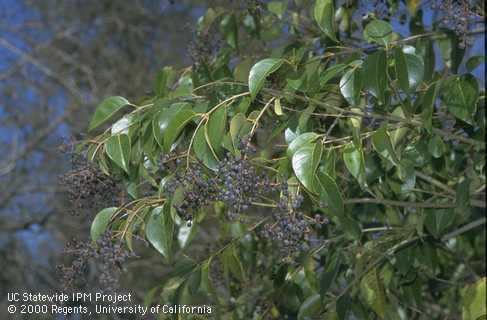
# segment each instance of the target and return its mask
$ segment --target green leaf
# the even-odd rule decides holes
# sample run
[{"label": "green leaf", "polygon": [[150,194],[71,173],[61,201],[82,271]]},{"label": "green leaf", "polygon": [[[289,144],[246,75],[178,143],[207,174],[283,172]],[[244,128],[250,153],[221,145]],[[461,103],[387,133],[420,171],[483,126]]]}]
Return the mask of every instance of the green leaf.
[{"label": "green leaf", "polygon": [[292,166],[295,174],[299,181],[309,190],[313,192],[315,190],[314,187],[315,173],[321,157],[322,149],[322,143],[317,143],[315,144],[308,144],[303,146],[297,150],[294,154],[292,158]]},{"label": "green leaf", "polygon": [[282,19],[283,15],[287,8],[288,4],[288,0],[283,0],[279,1],[272,1],[268,3],[267,7],[269,11],[275,14],[281,19]]},{"label": "green leaf", "polygon": [[211,26],[216,19],[222,14],[223,10],[222,8],[210,8],[206,11],[205,15],[199,18],[197,22],[197,28],[199,32],[206,33],[211,27]]},{"label": "green leaf", "polygon": [[192,223],[189,227],[187,223],[183,223],[179,228],[177,237],[178,241],[180,247],[184,249],[195,236],[196,235],[197,225],[196,223]]},{"label": "green leaf", "polygon": [[347,64],[337,64],[328,68],[323,72],[320,75],[319,81],[320,83],[320,87],[322,87],[326,85],[330,80],[336,77],[342,73],[348,66]]},{"label": "green leaf", "polygon": [[245,279],[245,270],[239,257],[237,253],[235,244],[230,246],[222,252],[222,261],[224,269],[226,275],[231,274],[235,277],[241,281]]},{"label": "green leaf", "polygon": [[172,120],[173,117],[184,110],[190,110],[192,106],[188,103],[173,103],[172,105],[170,100],[162,100],[155,105],[161,110],[156,113],[153,118],[152,124],[153,134],[158,144],[162,147],[164,147],[164,136],[167,129]]},{"label": "green leaf", "polygon": [[341,262],[341,258],[339,253],[336,253],[329,258],[327,258],[327,262],[326,266],[323,271],[320,275],[320,293],[323,297],[327,293],[333,284],[338,273],[340,268]]},{"label": "green leaf", "polygon": [[371,306],[374,311],[381,319],[385,319],[386,307],[387,309],[385,292],[382,280],[380,277],[378,269],[374,268],[367,273],[364,277],[361,282],[361,291],[364,298],[367,304]]},{"label": "green leaf", "polygon": [[434,75],[435,63],[436,59],[434,49],[434,42],[427,39],[422,39],[417,42],[416,47],[416,53],[420,55],[424,62],[424,81],[430,81]]},{"label": "green leaf", "polygon": [[483,56],[474,56],[470,58],[469,59],[465,64],[468,71],[471,72],[473,71],[479,66],[485,62],[485,56],[481,55]]},{"label": "green leaf", "polygon": [[191,95],[193,88],[193,84],[191,76],[188,73],[180,78],[177,85],[175,89],[169,93],[170,98],[183,97],[191,96]]},{"label": "green leaf", "polygon": [[470,124],[473,124],[473,115],[476,110],[477,100],[479,93],[479,86],[477,81],[473,75],[469,74],[466,74],[461,76],[455,76],[448,79],[442,89],[442,99],[451,113],[458,118]]},{"label": "green leaf", "polygon": [[112,136],[107,140],[105,144],[106,148],[106,152],[111,159],[120,167],[129,174],[129,165],[131,149],[131,145],[129,136],[125,134],[120,134],[118,135]]},{"label": "green leaf", "polygon": [[487,311],[486,308],[486,277],[483,277],[475,283],[466,286],[463,291],[462,308],[462,312],[463,320],[481,320],[486,318]]},{"label": "green leaf", "polygon": [[437,83],[433,83],[427,90],[423,97],[423,109],[421,113],[421,118],[424,125],[424,126],[428,132],[431,132],[432,128],[432,117],[434,110],[435,103],[438,91],[439,86]]},{"label": "green leaf", "polygon": [[146,225],[145,230],[147,239],[154,247],[158,251],[165,257],[169,259],[172,253],[173,236],[174,230],[174,222],[171,216],[171,207],[165,204],[165,205],[158,207],[154,208],[151,213]]},{"label": "green leaf", "polygon": [[103,100],[97,107],[94,115],[89,125],[88,132],[96,128],[108,120],[118,111],[123,107],[131,104],[128,100],[122,97],[118,96],[113,96]]},{"label": "green leaf", "polygon": [[226,127],[227,119],[227,115],[226,106],[222,106],[213,112],[210,116],[208,121],[206,125],[207,126],[207,130],[209,143],[214,151],[218,153],[221,148],[222,141],[224,136]]},{"label": "green leaf", "polygon": [[383,125],[373,134],[372,139],[373,147],[381,156],[390,161],[397,166],[399,164],[399,160],[396,155],[396,153],[391,142],[391,140],[385,125]]},{"label": "green leaf", "polygon": [[298,320],[314,319],[315,317],[319,315],[322,308],[321,297],[318,293],[313,295],[309,296],[302,304],[299,309],[298,314]]},{"label": "green leaf", "polygon": [[446,150],[446,146],[440,136],[434,135],[430,140],[428,146],[428,150],[433,157],[439,159],[437,158],[441,158]]},{"label": "green leaf", "polygon": [[360,92],[362,88],[363,81],[362,70],[360,67],[355,67],[345,73],[342,77],[340,81],[340,89],[341,93],[347,102],[353,106],[357,106],[360,102]]},{"label": "green leaf", "polygon": [[248,58],[239,62],[236,66],[233,72],[234,77],[235,81],[242,82],[246,82],[248,79],[251,67],[252,67],[252,59]]},{"label": "green leaf", "polygon": [[115,207],[109,207],[111,208],[106,208],[97,213],[91,225],[90,234],[92,241],[97,241],[100,236],[105,232],[110,221],[113,215],[116,211],[119,208]]},{"label": "green leaf", "polygon": [[317,133],[311,132],[306,132],[294,138],[290,143],[287,149],[287,156],[291,159],[297,150],[306,145],[311,145],[313,141],[317,139],[318,137]]},{"label": "green leaf", "polygon": [[111,133],[112,135],[123,134],[129,134],[129,130],[130,128],[133,124],[134,123],[133,118],[134,118],[133,114],[127,114],[111,125]]},{"label": "green leaf", "polygon": [[167,95],[169,91],[171,85],[174,80],[175,72],[172,67],[168,66],[166,66],[156,74],[156,80],[154,86],[154,91],[157,97],[162,97]]},{"label": "green leaf", "polygon": [[164,150],[168,153],[171,149],[172,145],[180,133],[189,122],[194,118],[196,114],[191,110],[181,109],[173,115],[170,119],[166,130],[164,130],[163,142]]},{"label": "green leaf", "polygon": [[457,208],[455,209],[460,209],[460,210],[464,209],[468,207],[470,203],[470,184],[471,182],[469,178],[465,178],[462,182],[458,183],[456,187],[456,202]]},{"label": "green leaf", "polygon": [[448,31],[443,34],[442,38],[437,38],[436,43],[439,47],[443,62],[453,73],[457,73],[459,65],[463,59],[463,57],[466,49],[460,48],[459,44],[460,40],[458,36],[452,31]]},{"label": "green leaf", "polygon": [[424,71],[424,64],[423,60],[420,56],[413,54],[407,54],[403,52],[400,48],[396,48],[395,53],[395,64],[396,72],[399,82],[400,88],[408,93],[412,89],[416,88],[420,84],[423,79]]},{"label": "green leaf", "polygon": [[385,103],[386,90],[388,89],[387,68],[387,61],[385,51],[380,50],[372,54],[367,57],[364,63],[364,69],[363,71],[366,76],[367,81],[364,81],[366,88],[378,99],[381,104]]},{"label": "green leaf", "polygon": [[203,125],[198,128],[195,134],[195,137],[193,143],[193,149],[198,159],[203,162],[204,165],[211,169],[216,169],[217,161],[207,143],[207,140],[205,134],[205,126]]},{"label": "green leaf", "polygon": [[309,118],[310,120],[312,114],[316,108],[316,105],[312,104],[310,104],[300,115],[298,121],[298,126],[297,131],[299,132],[303,132],[308,131],[308,127]]},{"label": "green leaf", "polygon": [[317,174],[317,182],[315,183],[320,194],[320,198],[331,208],[335,215],[340,215],[344,214],[344,207],[343,198],[339,189],[334,179],[332,178],[326,173],[318,171]]},{"label": "green leaf", "polygon": [[243,137],[249,133],[251,129],[251,124],[246,118],[244,114],[240,113],[237,113],[232,119],[230,123],[230,127],[229,131],[234,149],[236,149],[240,140],[241,137]]},{"label": "green leaf", "polygon": [[455,214],[454,210],[448,209],[434,209],[430,210],[425,210],[424,224],[430,233],[436,238],[440,238],[442,234],[453,222],[455,218]]},{"label": "green leaf", "polygon": [[366,41],[370,43],[376,43],[383,46],[387,46],[393,39],[393,33],[392,26],[388,22],[379,20],[374,20],[367,24],[364,30],[363,35]]},{"label": "green leaf", "polygon": [[251,95],[251,100],[254,100],[257,95],[264,85],[265,80],[267,76],[279,69],[282,64],[283,64],[284,60],[280,59],[267,58],[260,61],[255,64],[250,70],[248,82]]},{"label": "green leaf", "polygon": [[334,0],[316,0],[314,11],[314,18],[316,22],[320,28],[328,37],[338,43],[336,36],[336,27],[334,19],[335,13],[334,4]]},{"label": "green leaf", "polygon": [[348,170],[352,175],[359,183],[363,187],[367,186],[365,171],[365,162],[364,158],[363,151],[359,148],[352,142],[345,147],[343,151],[343,158],[346,166]]},{"label": "green leaf", "polygon": [[280,116],[284,115],[281,104],[281,100],[280,98],[276,98],[274,101],[274,111],[276,114],[276,115]]},{"label": "green leaf", "polygon": [[222,33],[224,36],[227,43],[234,49],[238,50],[238,27],[236,18],[234,14],[229,14],[224,17],[221,22],[220,25]]}]

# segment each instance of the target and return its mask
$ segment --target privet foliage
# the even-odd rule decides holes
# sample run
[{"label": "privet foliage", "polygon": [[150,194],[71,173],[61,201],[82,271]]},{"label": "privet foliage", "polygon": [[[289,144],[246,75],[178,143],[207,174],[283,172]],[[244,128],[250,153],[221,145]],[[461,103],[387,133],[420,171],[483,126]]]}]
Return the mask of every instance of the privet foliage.
[{"label": "privet foliage", "polygon": [[[94,242],[109,228],[113,238],[123,241],[128,249],[135,250],[139,239],[149,242],[162,256],[161,265],[169,274],[148,291],[147,303],[212,304],[218,319],[428,319],[453,318],[476,319],[485,317],[485,266],[485,201],[485,93],[471,70],[483,63],[483,57],[472,57],[459,69],[463,54],[457,34],[434,23],[431,31],[423,29],[419,1],[389,2],[387,16],[370,13],[361,20],[352,17],[363,7],[352,1],[280,1],[250,1],[245,8],[210,8],[199,21],[191,54],[194,66],[179,71],[167,66],[158,73],[152,95],[134,103],[120,97],[109,97],[99,105],[88,128],[94,135],[79,148],[85,148],[87,157],[105,173],[123,182],[131,198],[119,207],[103,209],[93,221],[91,232]],[[403,39],[388,19],[408,9],[412,35]],[[212,249],[205,255],[191,248],[204,242]],[[478,18],[473,8],[463,18]]]}]

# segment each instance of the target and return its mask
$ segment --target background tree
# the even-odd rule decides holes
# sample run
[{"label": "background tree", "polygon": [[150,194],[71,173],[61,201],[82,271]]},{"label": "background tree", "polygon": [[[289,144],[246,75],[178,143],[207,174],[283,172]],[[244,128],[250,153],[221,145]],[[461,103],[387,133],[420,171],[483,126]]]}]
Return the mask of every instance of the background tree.
[{"label": "background tree", "polygon": [[[197,12],[203,12],[206,4],[202,1],[187,1],[172,5],[167,1],[139,1],[135,2],[91,1],[2,1],[0,8],[0,168],[0,291],[2,302],[0,314],[7,311],[3,305],[7,290],[21,289],[59,291],[61,283],[56,267],[60,260],[64,245],[75,236],[80,240],[88,238],[89,225],[97,210],[104,207],[106,203],[95,203],[93,209],[73,214],[73,204],[69,202],[64,191],[65,186],[58,183],[59,176],[71,168],[71,152],[76,141],[85,137],[86,124],[97,103],[102,97],[122,92],[132,99],[152,89],[152,80],[159,68],[166,64],[181,66],[190,61],[186,48],[192,40],[191,31]],[[139,277],[137,283],[143,283]]]}]

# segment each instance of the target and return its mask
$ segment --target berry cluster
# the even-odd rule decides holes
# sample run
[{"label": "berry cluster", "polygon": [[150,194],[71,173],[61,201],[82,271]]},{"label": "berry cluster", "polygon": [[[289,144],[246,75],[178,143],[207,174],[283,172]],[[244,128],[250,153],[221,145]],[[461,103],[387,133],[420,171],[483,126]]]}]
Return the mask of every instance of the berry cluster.
[{"label": "berry cluster", "polygon": [[211,60],[219,51],[223,45],[223,41],[219,37],[219,33],[212,29],[216,27],[212,25],[210,29],[204,32],[198,33],[193,41],[191,41],[187,49],[188,54],[192,62],[193,67],[196,71],[201,67],[207,65]]},{"label": "berry cluster", "polygon": [[470,26],[470,20],[475,14],[471,8],[470,1],[466,0],[456,1],[458,0],[445,0],[441,1],[432,1],[432,8],[440,11],[442,14],[441,24],[446,27],[454,31],[460,39],[459,47],[464,48],[473,44],[474,39],[468,34]]},{"label": "berry cluster", "polygon": [[183,174],[179,172],[176,173],[174,178],[166,184],[166,192],[167,192],[173,195],[177,188],[182,188],[183,192],[183,200],[175,206],[176,212],[190,224],[193,219],[194,213],[198,211],[200,208],[208,206],[213,201],[215,201],[217,192],[215,179],[211,177],[200,167],[192,167]]},{"label": "berry cluster", "polygon": [[182,174],[178,172],[169,184],[167,184],[165,190],[170,194],[174,194],[177,188],[182,188],[183,192],[183,200],[179,204],[175,206],[176,211],[187,221],[191,221],[195,212],[199,209],[206,206],[215,201],[220,201],[224,203],[228,209],[227,214],[230,219],[234,219],[242,212],[247,210],[255,199],[260,195],[271,192],[271,184],[267,176],[259,174],[249,161],[247,157],[256,151],[249,141],[244,139],[239,145],[240,152],[240,156],[235,157],[227,155],[219,164],[213,176],[204,170],[204,169],[197,165]]},{"label": "berry cluster", "polygon": [[259,194],[266,194],[272,191],[270,181],[268,177],[264,175],[259,175],[255,169],[250,163],[246,157],[257,152],[248,139],[243,139],[239,145],[241,156],[237,157],[227,157],[217,166],[216,180],[218,187],[217,200],[224,202],[228,209],[227,214],[229,219],[233,220],[242,212],[247,210],[250,206],[257,198]]},{"label": "berry cluster", "polygon": [[84,209],[97,209],[100,207],[115,206],[118,202],[117,196],[121,194],[121,189],[116,180],[111,177],[106,175],[100,170],[80,156],[72,159],[72,169],[63,175],[59,177],[59,182],[61,186],[66,192],[69,200],[73,206],[71,210],[75,214]]},{"label": "berry cluster", "polygon": [[[63,290],[69,291],[75,288],[86,286],[87,280],[89,274],[96,274],[95,282],[99,285],[99,289],[109,292],[113,292],[117,288],[118,278],[122,269],[122,265],[128,258],[134,255],[123,248],[120,242],[113,242],[111,232],[106,232],[95,243],[89,242],[82,242],[74,240],[66,245],[66,254],[73,257],[72,263],[68,266],[62,265],[58,267],[62,275]],[[93,264],[97,271],[93,273],[89,272]]]},{"label": "berry cluster", "polygon": [[281,198],[273,214],[274,221],[265,225],[262,234],[265,238],[272,240],[276,243],[280,251],[280,255],[285,258],[293,259],[307,245],[311,224],[303,213],[298,210],[302,203],[303,199],[303,195],[298,195],[293,198],[290,196],[287,184],[283,182],[281,189]]}]

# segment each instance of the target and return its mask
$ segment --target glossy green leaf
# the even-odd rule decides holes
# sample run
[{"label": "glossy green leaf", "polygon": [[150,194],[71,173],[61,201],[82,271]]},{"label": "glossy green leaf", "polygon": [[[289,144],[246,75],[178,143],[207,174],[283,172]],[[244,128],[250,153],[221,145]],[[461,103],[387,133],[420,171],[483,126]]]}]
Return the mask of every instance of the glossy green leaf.
[{"label": "glossy green leaf", "polygon": [[186,223],[183,223],[179,228],[177,237],[180,248],[185,248],[197,234],[197,224],[193,222],[190,226]]},{"label": "glossy green leaf", "polygon": [[306,145],[311,145],[313,141],[315,141],[318,137],[317,133],[311,132],[306,132],[294,138],[289,145],[287,149],[287,156],[291,159],[297,150]]},{"label": "glossy green leaf", "polygon": [[415,88],[420,84],[423,79],[424,71],[424,63],[422,58],[417,55],[404,53],[402,49],[398,48],[395,51],[395,66],[396,72],[401,89],[407,92]]},{"label": "glossy green leaf", "polygon": [[96,108],[95,113],[89,125],[88,132],[98,127],[102,124],[109,120],[115,113],[125,106],[131,104],[128,100],[122,97],[118,96],[113,96],[103,100]]},{"label": "glossy green leaf", "polygon": [[328,205],[335,215],[340,215],[344,214],[344,207],[343,198],[339,189],[334,179],[332,178],[326,173],[318,171],[317,174],[317,179],[315,183],[317,191],[319,192],[320,198],[323,201]]},{"label": "glossy green leaf", "polygon": [[350,70],[345,73],[342,77],[340,81],[340,89],[341,93],[348,103],[353,106],[357,106],[360,102],[360,93],[362,88],[363,82],[362,68],[357,67]]},{"label": "glossy green leaf", "polygon": [[383,46],[387,46],[393,39],[393,32],[392,27],[389,22],[378,20],[374,20],[369,23],[366,26],[363,33],[365,40],[371,43],[376,43]]},{"label": "glossy green leaf", "polygon": [[250,70],[248,82],[251,95],[251,100],[254,100],[257,95],[264,85],[266,77],[280,68],[284,61],[280,59],[267,58],[260,61],[255,64]]},{"label": "glossy green leaf", "polygon": [[393,147],[389,134],[388,134],[386,126],[382,126],[372,135],[372,141],[374,149],[383,157],[387,159],[396,165],[399,165],[399,160]]},{"label": "glossy green leaf", "polygon": [[119,208],[115,207],[110,207],[104,209],[97,213],[91,225],[90,234],[92,241],[97,241],[101,235],[105,232],[110,222],[113,215],[117,210]]},{"label": "glossy green leaf", "polygon": [[123,134],[129,134],[129,129],[133,124],[133,114],[129,114],[121,118],[112,125],[111,129],[111,133],[112,135]]},{"label": "glossy green leaf", "polygon": [[378,51],[369,55],[364,62],[364,69],[363,71],[366,76],[367,81],[364,81],[365,87],[378,99],[380,103],[385,103],[386,95],[386,90],[388,90],[387,67],[387,63],[386,54],[382,49]]},{"label": "glossy green leaf", "polygon": [[230,127],[229,131],[234,149],[237,149],[239,143],[241,138],[247,135],[250,131],[252,126],[251,124],[242,113],[237,113],[232,119],[230,123]]},{"label": "glossy green leaf", "polygon": [[345,165],[348,170],[352,175],[359,183],[363,187],[367,186],[365,171],[365,162],[363,152],[361,149],[356,147],[354,143],[350,143],[343,149],[343,158]]},{"label": "glossy green leaf", "polygon": [[477,81],[473,75],[469,74],[466,74],[461,76],[455,76],[450,78],[446,81],[442,90],[442,101],[446,104],[448,111],[452,113],[456,117],[468,123],[473,124],[473,114],[475,113],[477,104],[477,99],[479,95],[479,86]]},{"label": "glossy green leaf", "polygon": [[322,31],[331,39],[337,42],[336,33],[336,27],[334,19],[335,13],[334,4],[334,0],[316,0],[314,10],[314,18],[316,22]]},{"label": "glossy green leaf", "polygon": [[454,210],[448,209],[436,209],[434,210],[425,210],[424,224],[430,233],[436,238],[440,238],[444,231],[454,222],[455,214]]},{"label": "glossy green leaf", "polygon": [[129,174],[129,166],[131,150],[131,145],[129,136],[125,134],[118,134],[120,135],[111,136],[105,143],[107,155],[121,168]]},{"label": "glossy green leaf", "polygon": [[174,80],[175,74],[175,72],[172,67],[168,66],[167,66],[158,72],[156,76],[156,80],[154,86],[154,91],[157,97],[162,97],[167,95],[170,89],[171,84]]},{"label": "glossy green leaf", "polygon": [[332,79],[339,76],[348,66],[349,65],[343,64],[336,64],[326,69],[325,71],[320,74],[319,79],[320,87],[324,86]]},{"label": "glossy green leaf", "polygon": [[188,73],[180,78],[177,84],[175,89],[169,93],[169,98],[186,97],[191,96],[191,95],[193,88],[193,82],[191,77]]},{"label": "glossy green leaf", "polygon": [[168,205],[164,205],[153,209],[147,222],[145,229],[147,239],[154,247],[158,251],[166,258],[170,258],[172,254],[173,237],[174,229],[174,222],[171,216],[171,207]]},{"label": "glossy green leaf", "polygon": [[205,126],[203,125],[198,128],[195,134],[193,145],[193,149],[195,153],[197,158],[206,166],[211,169],[216,169],[217,161],[208,145],[205,133]]},{"label": "glossy green leaf", "polygon": [[214,111],[210,116],[208,121],[206,125],[209,143],[214,151],[218,154],[221,148],[222,141],[224,136],[226,127],[227,119],[227,107],[223,106]]},{"label": "glossy green leaf", "polygon": [[298,179],[308,190],[312,191],[316,190],[314,188],[315,175],[321,156],[322,150],[322,146],[319,142],[315,144],[307,144],[298,149],[294,154],[292,158],[292,166],[295,174]]},{"label": "glossy green leaf", "polygon": [[153,135],[158,144],[162,147],[164,147],[164,136],[166,131],[174,116],[180,112],[184,110],[190,110],[192,106],[188,103],[173,103],[172,105],[170,100],[162,100],[155,105],[160,109],[154,116],[152,122]]},{"label": "glossy green leaf", "polygon": [[174,142],[186,125],[195,117],[195,113],[191,110],[185,109],[180,109],[171,116],[169,120],[169,123],[166,130],[164,130],[163,142],[164,150],[168,153],[171,149],[171,147]]}]

